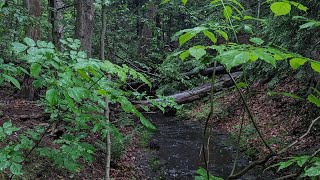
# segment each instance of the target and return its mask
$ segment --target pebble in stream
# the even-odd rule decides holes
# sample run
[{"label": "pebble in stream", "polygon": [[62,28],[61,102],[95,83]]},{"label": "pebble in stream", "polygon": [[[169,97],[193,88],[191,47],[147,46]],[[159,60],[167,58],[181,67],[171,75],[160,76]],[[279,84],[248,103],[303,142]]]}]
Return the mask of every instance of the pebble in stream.
[{"label": "pebble in stream", "polygon": [[[163,169],[167,180],[168,179],[182,180],[193,179],[197,175],[196,170],[200,167],[205,167],[203,159],[200,154],[203,138],[202,139],[203,125],[198,124],[200,122],[193,122],[189,120],[178,120],[177,118],[158,114],[150,115],[151,120],[157,127],[157,131],[153,137],[159,145],[159,159],[165,162]],[[226,178],[230,173],[233,165],[233,161],[236,155],[236,147],[231,144],[227,134],[219,132],[212,132],[210,137],[209,150],[210,148],[209,167],[210,173],[216,176]],[[264,173],[262,169],[255,169],[250,171],[250,173],[240,178],[246,180],[275,179],[275,176],[268,172]],[[248,159],[244,154],[240,153],[238,160],[237,170],[241,170],[249,163]]]}]

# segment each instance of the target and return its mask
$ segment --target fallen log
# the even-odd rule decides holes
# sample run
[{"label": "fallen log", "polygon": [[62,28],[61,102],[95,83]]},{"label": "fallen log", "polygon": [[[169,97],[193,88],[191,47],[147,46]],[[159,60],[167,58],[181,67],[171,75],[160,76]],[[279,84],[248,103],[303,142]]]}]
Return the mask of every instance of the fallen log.
[{"label": "fallen log", "polygon": [[[196,100],[198,100],[208,95],[208,93],[211,89],[211,84],[206,84],[199,86],[191,90],[184,91],[179,93],[168,96],[166,97],[173,98],[176,103],[179,104],[184,104],[192,102]],[[224,75],[220,77],[219,77],[217,81],[214,86],[214,91],[217,92],[221,91],[223,88],[227,88],[233,86],[232,80],[230,79],[228,75]],[[146,100],[141,100],[143,101],[136,101],[132,102],[140,109],[140,105],[149,106],[147,107],[152,107],[152,103],[150,101]],[[239,77],[242,73],[243,72],[236,72],[231,75],[235,78]],[[162,99],[153,99],[157,102],[163,101],[162,100]]]},{"label": "fallen log", "polygon": [[[211,76],[214,70],[214,67],[209,67],[211,68],[206,68],[198,72],[193,72],[193,71],[182,73],[182,75],[186,77],[191,78],[199,74],[203,76]],[[216,76],[217,75],[227,74],[227,73],[226,69],[222,66],[217,66],[215,69]],[[233,68],[232,67],[231,72],[236,72],[241,71],[241,67],[239,65],[238,67]]]}]

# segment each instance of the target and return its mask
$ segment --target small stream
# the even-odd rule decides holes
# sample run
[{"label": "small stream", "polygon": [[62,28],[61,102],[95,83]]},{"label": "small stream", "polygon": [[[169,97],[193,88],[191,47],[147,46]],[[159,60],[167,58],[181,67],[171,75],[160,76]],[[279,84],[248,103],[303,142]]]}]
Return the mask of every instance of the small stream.
[{"label": "small stream", "polygon": [[[193,179],[197,175],[196,170],[200,167],[205,167],[202,156],[199,155],[201,150],[203,140],[202,135],[204,125],[199,122],[195,122],[188,120],[180,120],[173,116],[168,116],[160,114],[154,114],[149,117],[157,127],[157,131],[154,135],[153,138],[160,146],[158,154],[160,161],[165,162],[162,168],[166,179],[171,179],[182,180]],[[212,132],[211,134],[209,146],[210,151],[209,168],[212,175],[225,178],[230,174],[233,164],[233,160],[235,157],[237,148],[231,141],[227,134],[220,132]],[[263,179],[274,179],[274,176],[270,172],[264,173],[262,169],[253,169],[246,175],[241,178],[246,180]],[[237,172],[246,166],[249,162],[248,158],[241,152],[238,159],[238,165],[236,171]]]}]

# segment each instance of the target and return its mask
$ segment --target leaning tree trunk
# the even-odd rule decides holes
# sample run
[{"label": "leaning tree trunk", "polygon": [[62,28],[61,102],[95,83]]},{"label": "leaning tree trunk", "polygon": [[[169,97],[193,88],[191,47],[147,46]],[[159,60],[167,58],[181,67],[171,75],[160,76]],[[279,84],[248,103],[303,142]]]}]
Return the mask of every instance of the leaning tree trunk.
[{"label": "leaning tree trunk", "polygon": [[82,47],[85,52],[87,53],[88,57],[91,57],[92,39],[93,30],[94,10],[94,0],[78,0],[77,3],[77,8],[76,27],[76,33],[75,31],[76,36],[81,42]]}]

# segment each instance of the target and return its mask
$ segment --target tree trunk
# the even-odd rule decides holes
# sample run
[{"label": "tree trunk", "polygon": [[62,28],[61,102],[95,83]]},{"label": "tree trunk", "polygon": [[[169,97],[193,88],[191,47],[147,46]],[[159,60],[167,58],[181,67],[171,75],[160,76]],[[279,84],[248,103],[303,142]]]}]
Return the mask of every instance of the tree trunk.
[{"label": "tree trunk", "polygon": [[153,1],[149,6],[147,11],[146,15],[145,15],[148,21],[148,22],[143,23],[142,28],[140,43],[139,48],[139,53],[140,57],[145,57],[147,51],[151,45],[151,40],[153,36],[153,32],[151,26],[150,28],[150,24],[151,24],[155,23],[156,13],[155,3],[154,5]]},{"label": "tree trunk", "polygon": [[50,21],[52,25],[52,40],[57,49],[61,50],[61,46],[60,39],[64,38],[63,37],[63,28],[64,30],[63,21],[62,23],[64,16],[63,9],[64,5],[64,1],[62,0],[49,0],[49,5],[51,9],[50,12]]},{"label": "tree trunk", "polygon": [[[102,61],[105,60],[105,50],[106,32],[106,12],[107,10],[106,1],[104,0],[102,2],[102,15],[101,13],[102,21],[102,25],[100,41],[101,41],[100,57]],[[106,142],[105,163],[105,178],[106,180],[110,180],[110,171],[111,153],[111,141],[110,132],[107,128],[106,130],[107,131]],[[107,99],[105,99],[106,107],[104,111],[104,114],[106,118],[106,123],[109,124],[110,122],[110,115],[109,100]],[[108,79],[111,80],[111,77],[112,76],[108,75]]]},{"label": "tree trunk", "polygon": [[[42,12],[41,4],[41,0],[24,0],[24,2],[25,6],[28,11],[29,15],[33,17],[34,18],[38,18],[41,16]],[[36,19],[36,23],[31,25],[27,32],[27,35],[36,41],[41,39],[41,30],[39,22],[41,21],[37,20]]]},{"label": "tree trunk", "polygon": [[[26,33],[26,35],[36,41],[41,39],[41,28],[39,23],[40,21],[39,19],[42,13],[41,2],[41,0],[24,0],[24,5],[28,12],[30,16],[31,16],[36,19],[35,20],[36,23],[32,23]],[[32,78],[27,75],[26,75],[23,80],[22,87],[21,92],[20,90],[19,97],[21,98],[30,100],[34,100],[34,99],[36,95],[34,87],[32,85]]]},{"label": "tree trunk", "polygon": [[80,40],[83,49],[87,54],[88,57],[91,57],[92,39],[93,30],[94,10],[94,0],[78,0],[77,3],[77,9],[76,26],[76,30],[75,35],[76,33],[76,38]]}]

